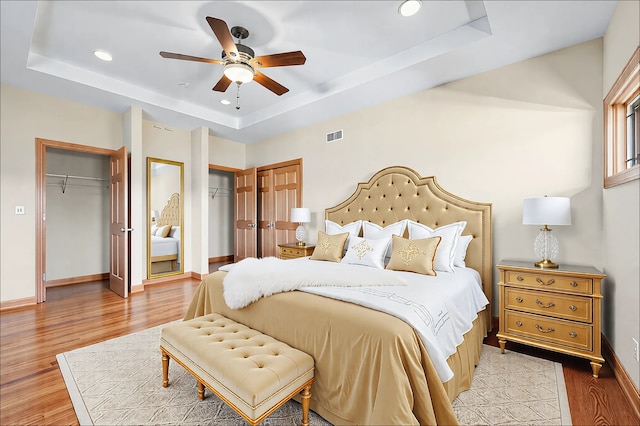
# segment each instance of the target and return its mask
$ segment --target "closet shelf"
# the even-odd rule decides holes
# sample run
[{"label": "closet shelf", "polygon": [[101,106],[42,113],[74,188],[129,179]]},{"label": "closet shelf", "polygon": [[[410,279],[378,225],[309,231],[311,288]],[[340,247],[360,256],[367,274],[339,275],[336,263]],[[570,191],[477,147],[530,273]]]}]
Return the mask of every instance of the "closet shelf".
[{"label": "closet shelf", "polygon": [[46,173],[46,177],[51,177],[64,178],[63,182],[52,184],[47,184],[47,186],[56,186],[60,185],[62,189],[62,193],[65,193],[67,186],[77,187],[81,187],[108,188],[108,185],[99,185],[101,186],[94,185],[72,184],[69,183],[69,179],[74,179],[90,181],[99,182],[108,182],[108,179],[104,178],[93,177],[81,176],[62,174]]},{"label": "closet shelf", "polygon": [[211,198],[212,199],[213,199],[217,196],[222,196],[224,197],[229,196],[233,193],[233,189],[232,188],[222,187],[209,187],[209,194]]}]

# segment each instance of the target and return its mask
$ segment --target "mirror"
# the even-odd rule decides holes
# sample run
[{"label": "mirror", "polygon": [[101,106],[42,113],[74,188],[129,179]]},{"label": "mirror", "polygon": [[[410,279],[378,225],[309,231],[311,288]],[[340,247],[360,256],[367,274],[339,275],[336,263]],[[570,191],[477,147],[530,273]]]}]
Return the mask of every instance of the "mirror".
[{"label": "mirror", "polygon": [[148,279],[180,274],[184,272],[183,254],[184,250],[183,226],[184,208],[183,200],[184,172],[184,163],[147,157],[147,275]]}]

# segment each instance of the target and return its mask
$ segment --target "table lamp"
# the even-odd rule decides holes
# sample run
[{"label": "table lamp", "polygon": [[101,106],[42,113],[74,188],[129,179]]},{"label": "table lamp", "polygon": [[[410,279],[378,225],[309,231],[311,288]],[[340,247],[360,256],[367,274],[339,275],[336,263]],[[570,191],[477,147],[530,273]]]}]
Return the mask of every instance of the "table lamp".
[{"label": "table lamp", "polygon": [[523,207],[523,224],[528,225],[544,225],[534,242],[534,250],[538,258],[542,259],[538,262],[534,265],[541,268],[558,268],[558,265],[552,261],[559,254],[559,245],[558,241],[551,233],[550,225],[571,225],[570,204],[570,198],[566,197],[546,197],[524,199]]},{"label": "table lamp", "polygon": [[309,223],[311,218],[310,215],[310,209],[306,208],[291,208],[290,221],[293,222],[298,222],[299,225],[296,229],[296,239],[298,240],[297,245],[301,246],[305,246],[304,240],[306,233],[303,223]]}]

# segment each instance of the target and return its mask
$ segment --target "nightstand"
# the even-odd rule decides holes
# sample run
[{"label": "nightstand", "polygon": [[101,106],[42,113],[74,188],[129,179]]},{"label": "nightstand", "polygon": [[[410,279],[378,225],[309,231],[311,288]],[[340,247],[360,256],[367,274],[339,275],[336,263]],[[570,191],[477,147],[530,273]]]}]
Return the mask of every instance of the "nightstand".
[{"label": "nightstand", "polygon": [[588,359],[590,360],[593,376],[597,378],[604,359],[601,354],[601,282],[606,276],[594,268],[583,266],[561,265],[556,269],[542,269],[534,266],[532,262],[526,262],[505,260],[496,265],[500,272],[499,291],[499,331],[497,335],[502,354],[504,353],[506,342],[511,341]]},{"label": "nightstand", "polygon": [[294,243],[292,244],[279,244],[279,257],[282,259],[292,259],[309,256],[314,252],[315,245],[307,245],[301,246]]}]

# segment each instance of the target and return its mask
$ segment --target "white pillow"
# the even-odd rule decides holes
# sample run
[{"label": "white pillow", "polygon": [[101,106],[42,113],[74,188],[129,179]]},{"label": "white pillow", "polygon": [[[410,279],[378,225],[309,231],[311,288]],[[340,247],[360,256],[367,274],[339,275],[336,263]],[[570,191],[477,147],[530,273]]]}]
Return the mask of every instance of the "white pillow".
[{"label": "white pillow", "polygon": [[[387,238],[391,239],[393,234],[403,238],[408,220],[402,220],[383,227],[367,221],[363,222],[363,237],[369,239],[378,239]],[[390,258],[392,254],[392,248],[390,245],[385,257]]]},{"label": "white pillow", "polygon": [[467,235],[463,236],[460,236],[457,243],[454,256],[454,266],[459,267],[466,267],[465,259],[467,250],[470,243],[472,239],[472,236]]},{"label": "white pillow", "polygon": [[180,227],[178,226],[172,226],[172,227],[169,233],[169,237],[175,238],[176,239],[180,239]]},{"label": "white pillow", "polygon": [[150,235],[154,235],[154,237],[156,233],[158,228],[157,225],[153,224],[152,226],[151,224]]},{"label": "white pillow", "polygon": [[455,251],[460,236],[466,225],[466,221],[457,222],[434,229],[422,224],[413,221],[409,221],[408,228],[409,239],[420,239],[440,236],[442,239],[437,249],[434,264],[434,269],[438,271],[447,272],[453,272]]},{"label": "white pillow", "polygon": [[345,255],[342,260],[343,263],[368,266],[380,269],[384,269],[384,263],[385,255],[391,243],[391,238],[375,239],[369,239],[358,237],[350,237],[350,241]]},{"label": "white pillow", "polygon": [[325,233],[329,235],[335,235],[344,233],[348,232],[349,236],[346,241],[343,256],[346,251],[349,244],[349,239],[352,237],[358,237],[362,226],[362,220],[355,221],[341,226],[335,222],[329,220],[325,220]]}]

